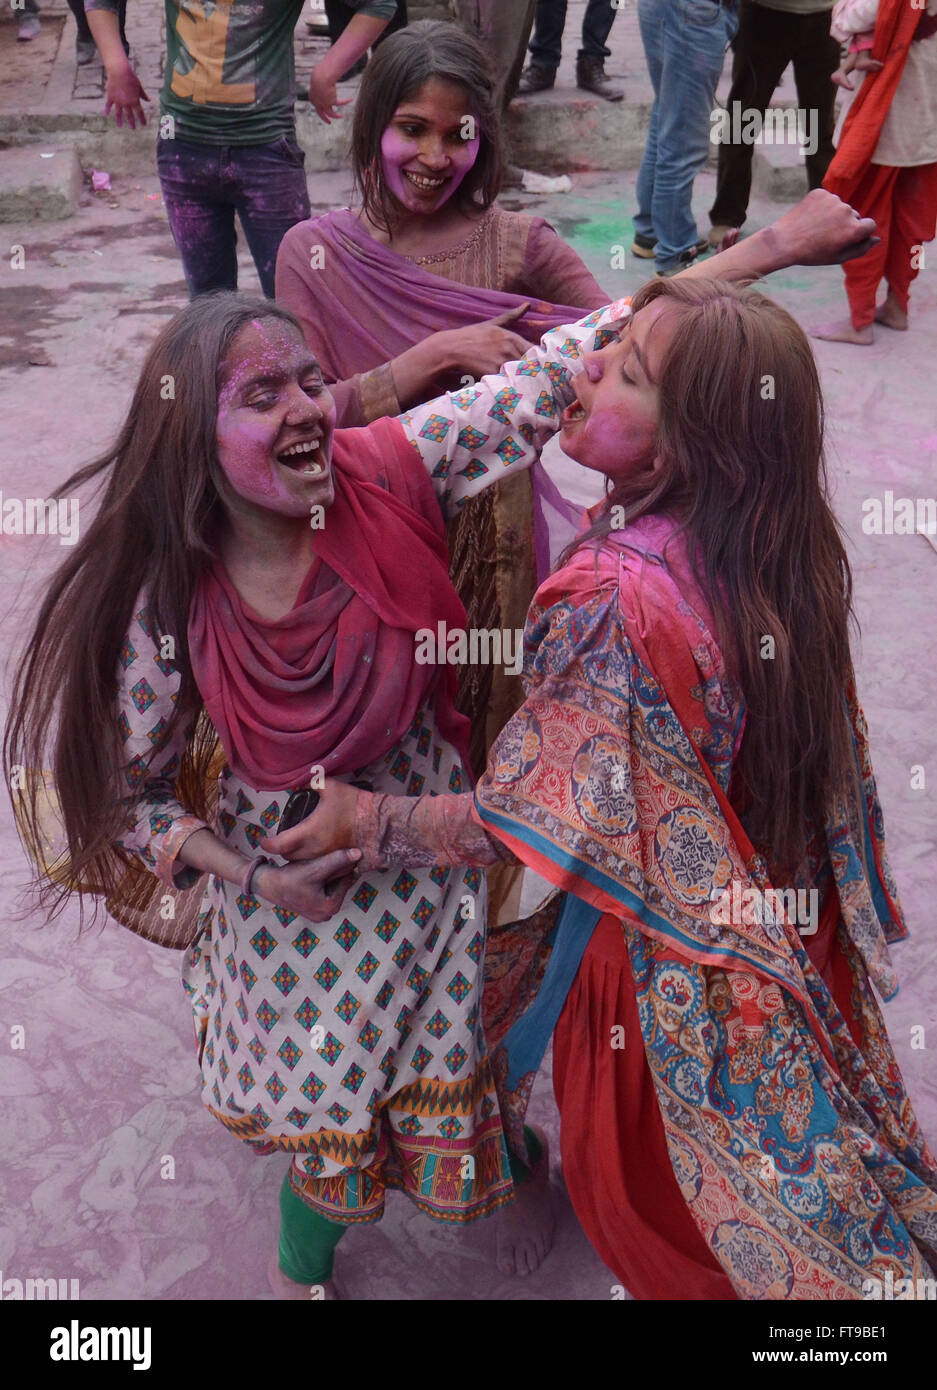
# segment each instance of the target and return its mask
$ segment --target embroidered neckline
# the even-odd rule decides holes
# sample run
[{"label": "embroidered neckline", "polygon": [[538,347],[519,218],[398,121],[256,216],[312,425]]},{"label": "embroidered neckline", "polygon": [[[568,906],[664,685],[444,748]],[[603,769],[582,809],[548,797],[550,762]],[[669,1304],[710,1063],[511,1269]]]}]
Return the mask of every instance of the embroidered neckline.
[{"label": "embroidered neckline", "polygon": [[419,257],[405,256],[406,259],[417,265],[425,265],[437,263],[443,263],[463,254],[472,248],[480,239],[486,230],[490,222],[494,218],[497,208],[493,205],[483,217],[468,238],[461,243],[438,252]]}]

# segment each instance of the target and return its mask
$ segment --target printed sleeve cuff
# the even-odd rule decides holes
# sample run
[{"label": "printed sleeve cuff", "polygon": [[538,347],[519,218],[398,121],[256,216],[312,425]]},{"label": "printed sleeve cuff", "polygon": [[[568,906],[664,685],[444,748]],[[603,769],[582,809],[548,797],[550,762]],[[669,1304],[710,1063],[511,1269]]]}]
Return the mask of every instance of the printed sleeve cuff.
[{"label": "printed sleeve cuff", "polygon": [[389,361],[366,373],[361,374],[358,381],[362,412],[365,420],[369,423],[386,416],[398,416],[402,411],[397,395],[391,365]]},{"label": "printed sleeve cuff", "polygon": [[181,890],[189,889],[196,884],[204,872],[182,862],[178,857],[184,843],[195,832],[209,827],[195,816],[187,814],[174,819],[170,827],[150,844],[156,863],[155,871],[158,877],[166,886]]}]

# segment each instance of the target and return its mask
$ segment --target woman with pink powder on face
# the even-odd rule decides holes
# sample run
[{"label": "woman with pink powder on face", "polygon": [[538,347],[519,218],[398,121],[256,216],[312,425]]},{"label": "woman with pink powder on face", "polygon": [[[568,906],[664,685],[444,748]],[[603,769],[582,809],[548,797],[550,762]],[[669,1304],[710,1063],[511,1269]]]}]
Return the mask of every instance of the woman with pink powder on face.
[{"label": "woman with pink powder on face", "polygon": [[[502,149],[489,54],[471,37],[450,23],[420,22],[387,39],[366,69],[355,111],[351,151],[359,203],[294,226],[280,245],[275,296],[296,315],[334,393],[340,427],[366,424],[499,369],[547,331],[611,300],[576,254],[543,219],[495,206],[502,175]],[[469,630],[520,630],[538,580],[548,566],[546,525],[539,520],[539,498],[555,491],[539,465],[531,474],[506,479],[463,508],[449,526],[450,573],[466,609]],[[489,746],[523,698],[518,676],[478,664],[460,668],[457,707],[472,719],[471,762],[476,775],[484,766]],[[519,876],[507,869],[492,876],[492,904],[499,918],[517,915]]]}]

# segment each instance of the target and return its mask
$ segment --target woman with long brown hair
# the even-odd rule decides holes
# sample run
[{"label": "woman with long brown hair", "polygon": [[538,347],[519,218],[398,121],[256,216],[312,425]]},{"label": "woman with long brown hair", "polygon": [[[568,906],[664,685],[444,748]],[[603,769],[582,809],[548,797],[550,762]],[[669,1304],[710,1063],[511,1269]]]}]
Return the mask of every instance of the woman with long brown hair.
[{"label": "woman with long brown hair", "polygon": [[[333,1250],[349,1225],[379,1220],[387,1187],[403,1187],[422,1211],[447,1224],[471,1221],[503,1206],[528,1170],[509,1160],[478,1015],[486,899],[483,873],[470,868],[372,874],[354,883],[355,853],[340,851],[307,866],[278,863],[257,851],[262,838],[307,806],[318,776],[328,771],[383,789],[454,791],[467,784],[466,722],[452,707],[452,676],[414,661],[414,633],[426,626],[464,627],[464,612],[448,579],[443,514],[485,481],[477,475],[431,478],[422,458],[424,422],[381,421],[366,430],[335,431],[331,396],[291,314],[270,302],[226,295],[198,299],[163,330],[149,354],[114,448],[63,484],[60,493],[103,484],[95,518],[51,581],[17,674],[4,752],[21,832],[41,870],[39,902],[53,914],[75,893],[100,898],[120,921],[166,944],[187,947],[182,976],[194,1013],[204,1104],[224,1127],[258,1151],[292,1157],[281,1196],[281,1248],[270,1278],[278,1293],[308,1297],[310,1286],[330,1287]],[[540,438],[528,408],[511,417]],[[508,420],[491,434],[491,450],[510,432]],[[199,885],[197,922],[185,893]]]},{"label": "woman with long brown hair", "polygon": [[551,918],[490,932],[483,1013],[507,1129],[517,1147],[529,1090],[551,1033],[566,1185],[585,1231],[622,1286],[641,1299],[831,1299],[872,1297],[876,1281],[925,1277],[936,1255],[937,1166],[918,1129],[872,987],[888,998],[898,986],[886,945],[906,935],[884,847],[882,820],[848,651],[852,580],[826,492],[821,386],[806,336],[788,313],[753,290],[688,275],[642,288],[620,337],[577,364],[560,429],[565,452],[608,478],[608,499],[535,596],[525,635],[526,702],[497,740],[475,795],[400,800],[328,784],[317,812],[271,846],[292,857],[353,845],[372,863],[487,862],[509,851],[560,889]]}]

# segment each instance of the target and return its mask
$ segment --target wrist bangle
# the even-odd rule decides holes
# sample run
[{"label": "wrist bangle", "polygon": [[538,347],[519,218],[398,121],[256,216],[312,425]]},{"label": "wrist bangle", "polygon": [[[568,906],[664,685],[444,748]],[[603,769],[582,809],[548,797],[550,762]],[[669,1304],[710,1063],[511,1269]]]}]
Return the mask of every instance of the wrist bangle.
[{"label": "wrist bangle", "polygon": [[252,894],[252,882],[257,871],[261,866],[274,863],[272,859],[265,855],[256,855],[247,865],[241,881],[241,895],[249,898]]}]

